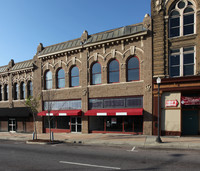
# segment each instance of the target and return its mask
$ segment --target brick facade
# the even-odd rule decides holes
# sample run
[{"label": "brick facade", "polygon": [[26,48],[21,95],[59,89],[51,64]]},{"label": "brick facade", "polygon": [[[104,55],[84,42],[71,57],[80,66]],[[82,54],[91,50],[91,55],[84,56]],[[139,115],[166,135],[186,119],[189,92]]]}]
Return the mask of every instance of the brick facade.
[{"label": "brick facade", "polygon": [[[146,14],[143,23],[124,27],[92,35],[88,35],[87,30],[82,34],[81,38],[46,47],[41,44],[38,46],[36,54],[31,61],[33,67],[24,68],[11,72],[10,70],[2,71],[0,75],[2,86],[6,83],[9,85],[9,100],[7,101],[2,100],[0,103],[0,108],[8,108],[23,107],[22,100],[13,100],[13,86],[16,81],[19,85],[23,81],[27,86],[27,82],[31,80],[33,83],[33,96],[41,95],[39,111],[40,112],[44,110],[44,102],[50,100],[53,101],[72,100],[76,99],[81,100],[81,108],[82,114],[81,118],[82,122],[82,133],[89,133],[89,116],[85,116],[85,114],[89,109],[89,99],[98,98],[116,98],[135,97],[139,96],[143,97],[143,134],[150,135],[152,134],[152,35],[151,18]],[[127,79],[127,62],[129,58],[135,56],[139,61],[139,80],[128,82]],[[118,61],[119,65],[119,83],[108,83],[108,64],[114,59]],[[91,85],[91,75],[92,65],[96,62],[101,63],[102,73],[102,80],[100,85]],[[33,131],[33,123],[31,117],[18,122],[18,131],[22,131],[29,132]],[[72,66],[77,66],[79,70],[79,86],[75,87],[70,87],[70,74]],[[57,72],[61,67],[65,72],[65,87],[58,90],[56,80]],[[45,90],[45,75],[47,71],[52,71],[52,81],[53,85],[51,90]],[[44,117],[37,117],[37,126],[38,132],[43,132],[44,126]],[[50,99],[48,98],[50,91],[54,94]],[[16,65],[13,60],[11,64],[11,69]],[[73,43],[76,43],[81,42],[77,45],[73,47]],[[107,39],[103,37],[107,35]],[[71,48],[69,45],[71,42]],[[9,65],[5,67],[8,68]]]}]

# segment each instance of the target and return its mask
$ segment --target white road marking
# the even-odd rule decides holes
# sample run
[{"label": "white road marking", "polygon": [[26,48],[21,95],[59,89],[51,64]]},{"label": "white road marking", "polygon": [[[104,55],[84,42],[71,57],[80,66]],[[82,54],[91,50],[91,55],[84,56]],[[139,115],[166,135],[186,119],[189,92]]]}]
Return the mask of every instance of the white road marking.
[{"label": "white road marking", "polygon": [[96,167],[110,169],[119,170],[122,168],[113,167],[105,166],[95,165],[80,163],[71,162],[63,161],[58,161],[61,163],[75,165],[85,166],[92,167]]},{"label": "white road marking", "polygon": [[131,150],[127,150],[127,151],[132,152],[138,152],[138,150],[135,150],[135,145]]}]

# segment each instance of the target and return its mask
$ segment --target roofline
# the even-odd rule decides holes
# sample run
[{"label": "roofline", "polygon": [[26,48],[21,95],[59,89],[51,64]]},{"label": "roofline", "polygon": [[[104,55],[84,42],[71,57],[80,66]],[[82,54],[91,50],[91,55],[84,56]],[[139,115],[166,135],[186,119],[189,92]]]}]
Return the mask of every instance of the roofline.
[{"label": "roofline", "polygon": [[142,31],[136,34],[134,34],[126,36],[120,37],[114,39],[104,40],[106,41],[101,41],[93,43],[89,43],[84,45],[85,44],[78,46],[77,46],[73,48],[67,49],[61,51],[57,51],[52,53],[47,54],[49,53],[43,55],[39,55],[38,58],[44,57],[57,54],[59,53],[63,53],[68,51],[77,50],[75,49],[85,48],[96,45],[101,44],[108,43],[114,41],[125,39],[133,37],[136,37],[146,35],[148,31],[146,30],[144,31]]},{"label": "roofline", "polygon": [[[87,36],[92,36],[97,35],[103,33],[111,32],[118,29],[129,26],[134,26],[143,25],[143,22],[139,22],[141,23],[134,24],[123,26],[116,28],[111,29],[104,31],[96,33],[94,33]],[[54,44],[52,45],[46,46],[43,48],[46,48],[58,45],[72,41],[78,40],[82,39],[80,38],[81,37],[69,40],[59,43]]]}]

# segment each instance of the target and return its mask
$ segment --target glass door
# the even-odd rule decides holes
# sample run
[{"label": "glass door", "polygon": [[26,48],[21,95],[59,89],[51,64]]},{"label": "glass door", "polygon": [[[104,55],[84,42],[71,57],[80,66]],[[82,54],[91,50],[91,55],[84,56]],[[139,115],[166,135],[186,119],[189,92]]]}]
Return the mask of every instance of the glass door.
[{"label": "glass door", "polygon": [[71,132],[78,133],[76,132],[81,132],[82,130],[82,128],[81,117],[71,117]]},{"label": "glass door", "polygon": [[13,132],[17,131],[16,130],[16,119],[14,118],[9,118],[8,125],[8,131]]}]

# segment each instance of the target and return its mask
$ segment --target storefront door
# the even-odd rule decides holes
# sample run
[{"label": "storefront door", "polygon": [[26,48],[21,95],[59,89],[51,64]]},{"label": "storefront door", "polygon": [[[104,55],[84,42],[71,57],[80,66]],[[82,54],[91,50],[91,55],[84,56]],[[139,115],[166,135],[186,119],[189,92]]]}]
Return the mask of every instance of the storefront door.
[{"label": "storefront door", "polygon": [[198,135],[198,121],[199,123],[198,115],[198,111],[196,110],[190,110],[188,111],[182,111],[182,135]]},{"label": "storefront door", "polygon": [[16,130],[16,119],[14,118],[9,118],[8,125],[8,131],[13,132],[17,131]]},{"label": "storefront door", "polygon": [[71,117],[71,132],[78,133],[76,132],[81,132],[82,131],[81,126],[82,128],[81,117]]}]

